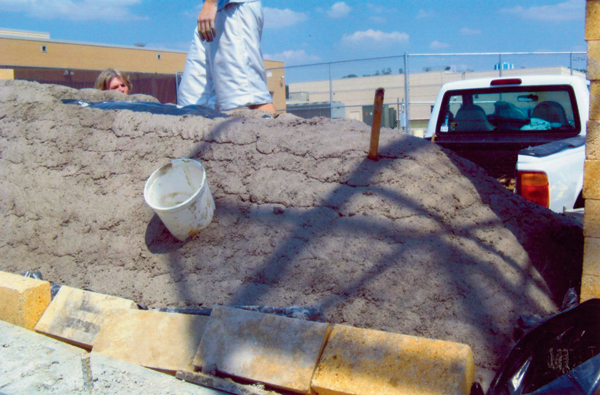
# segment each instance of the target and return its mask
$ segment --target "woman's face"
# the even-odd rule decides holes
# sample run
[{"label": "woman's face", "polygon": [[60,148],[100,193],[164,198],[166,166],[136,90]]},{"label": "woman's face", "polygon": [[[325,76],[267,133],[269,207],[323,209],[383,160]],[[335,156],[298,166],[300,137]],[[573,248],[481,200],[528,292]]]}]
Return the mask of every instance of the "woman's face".
[{"label": "woman's face", "polygon": [[118,77],[114,77],[110,80],[109,85],[109,90],[116,90],[126,94],[128,94],[129,89],[127,85]]}]

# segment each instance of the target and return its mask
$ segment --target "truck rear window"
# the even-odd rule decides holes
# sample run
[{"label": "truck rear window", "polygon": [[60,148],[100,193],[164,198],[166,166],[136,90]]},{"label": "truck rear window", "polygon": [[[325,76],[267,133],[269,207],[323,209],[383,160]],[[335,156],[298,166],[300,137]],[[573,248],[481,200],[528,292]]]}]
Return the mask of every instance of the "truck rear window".
[{"label": "truck rear window", "polygon": [[446,92],[443,101],[437,125],[437,133],[479,133],[483,132],[506,133],[518,133],[555,132],[579,134],[581,128],[575,101],[573,90],[569,85],[563,86],[529,87],[515,86]]}]

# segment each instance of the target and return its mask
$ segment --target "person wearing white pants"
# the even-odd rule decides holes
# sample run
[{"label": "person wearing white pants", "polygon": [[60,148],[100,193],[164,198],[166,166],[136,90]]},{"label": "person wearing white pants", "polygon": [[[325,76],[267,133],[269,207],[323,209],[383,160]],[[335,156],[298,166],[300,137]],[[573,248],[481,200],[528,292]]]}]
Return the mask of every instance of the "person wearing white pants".
[{"label": "person wearing white pants", "polygon": [[245,107],[275,112],[272,98],[267,88],[265,71],[260,44],[262,35],[263,19],[261,0],[206,0],[198,17],[198,24],[186,61],[183,76],[178,88],[178,105],[203,105],[222,111]]}]

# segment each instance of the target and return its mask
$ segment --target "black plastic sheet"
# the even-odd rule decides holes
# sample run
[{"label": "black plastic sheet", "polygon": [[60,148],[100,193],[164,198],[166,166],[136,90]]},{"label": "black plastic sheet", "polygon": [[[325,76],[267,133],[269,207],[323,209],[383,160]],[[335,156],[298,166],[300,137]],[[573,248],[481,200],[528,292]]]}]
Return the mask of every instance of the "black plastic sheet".
[{"label": "black plastic sheet", "polygon": [[596,394],[599,392],[600,376],[600,355],[598,355],[585,362],[571,371],[532,393],[532,395],[549,395],[558,394],[587,395]]},{"label": "black plastic sheet", "polygon": [[211,119],[220,118],[227,118],[228,115],[205,106],[198,105],[178,106],[170,104],[163,104],[151,102],[137,102],[115,101],[89,102],[72,99],[66,99],[61,101],[65,104],[79,105],[83,107],[96,108],[106,110],[128,110],[136,112],[146,112],[154,114],[171,115],[179,116],[186,115],[193,115]]},{"label": "black plastic sheet", "polygon": [[[230,307],[267,314],[271,314],[283,316],[290,318],[303,319],[303,320],[324,322],[325,318],[323,312],[320,306],[317,305],[313,306],[293,306],[285,307],[263,306],[230,306]],[[168,307],[156,309],[156,311],[171,313],[210,316],[213,310],[209,308],[199,309],[201,308],[179,308]],[[138,303],[138,307],[143,310],[151,310],[147,307]]]},{"label": "black plastic sheet", "polygon": [[493,380],[487,393],[488,395],[555,394],[594,394],[600,391],[600,299],[591,299],[581,304],[567,309],[542,321],[539,325],[527,332],[517,343],[511,351]]}]

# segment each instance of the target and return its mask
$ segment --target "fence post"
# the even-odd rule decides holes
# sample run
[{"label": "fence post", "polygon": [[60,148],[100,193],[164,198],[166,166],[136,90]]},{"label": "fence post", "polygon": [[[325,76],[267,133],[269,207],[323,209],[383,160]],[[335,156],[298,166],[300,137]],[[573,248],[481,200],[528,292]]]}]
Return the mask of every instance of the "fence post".
[{"label": "fence post", "polygon": [[409,66],[408,55],[406,51],[404,54],[404,68],[405,82],[404,80],[405,88],[405,116],[406,132],[410,134],[410,101],[409,97],[410,93],[409,80]]},{"label": "fence post", "polygon": [[499,72],[499,77],[502,77],[502,55],[500,52],[499,57],[499,62],[498,66]]},{"label": "fence post", "polygon": [[331,67],[331,63],[330,61],[328,65],[329,67],[329,72],[330,98],[329,103],[330,115],[330,119],[334,118],[333,117],[333,91],[332,78]]},{"label": "fence post", "polygon": [[396,117],[397,129],[400,130],[401,128],[401,120],[400,103],[400,99],[401,98],[397,97],[397,112]]},{"label": "fence post", "polygon": [[570,52],[570,75],[573,75],[573,54],[574,53]]}]

